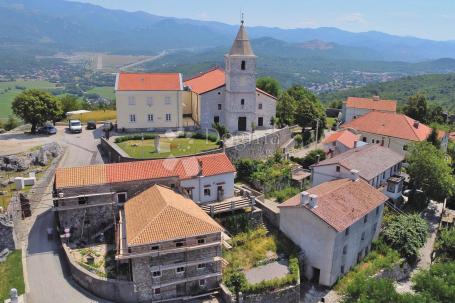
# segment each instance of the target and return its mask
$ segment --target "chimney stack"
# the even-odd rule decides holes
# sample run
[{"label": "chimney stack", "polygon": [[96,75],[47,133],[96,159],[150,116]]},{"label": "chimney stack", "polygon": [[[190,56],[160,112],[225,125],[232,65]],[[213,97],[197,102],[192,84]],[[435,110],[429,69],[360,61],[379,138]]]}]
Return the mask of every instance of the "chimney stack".
[{"label": "chimney stack", "polygon": [[309,203],[311,208],[316,208],[317,206],[318,200],[318,196],[314,194],[312,194],[308,197],[310,198],[310,202]]},{"label": "chimney stack", "polygon": [[357,181],[359,178],[359,171],[354,169],[352,169],[351,171],[350,169],[351,179],[353,181]]},{"label": "chimney stack", "polygon": [[303,206],[307,204],[308,204],[309,200],[309,193],[307,191],[303,191],[302,193],[301,191],[300,198],[300,202],[301,206]]},{"label": "chimney stack", "polygon": [[414,121],[414,126],[416,129],[419,128],[420,122],[418,121]]}]

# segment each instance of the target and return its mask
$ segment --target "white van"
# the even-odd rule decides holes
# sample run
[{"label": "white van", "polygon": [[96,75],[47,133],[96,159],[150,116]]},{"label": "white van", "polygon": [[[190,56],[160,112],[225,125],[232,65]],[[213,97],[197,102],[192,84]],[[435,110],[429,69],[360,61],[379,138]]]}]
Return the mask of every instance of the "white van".
[{"label": "white van", "polygon": [[69,129],[71,133],[81,133],[82,131],[82,125],[80,120],[69,120]]}]

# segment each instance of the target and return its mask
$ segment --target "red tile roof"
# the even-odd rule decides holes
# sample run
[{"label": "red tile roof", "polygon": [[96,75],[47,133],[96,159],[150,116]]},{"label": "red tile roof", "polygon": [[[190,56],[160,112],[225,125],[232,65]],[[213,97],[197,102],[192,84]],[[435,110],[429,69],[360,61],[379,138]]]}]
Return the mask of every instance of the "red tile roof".
[{"label": "red tile roof", "polygon": [[125,211],[126,235],[128,246],[151,244],[164,241],[169,241],[184,238],[219,233],[223,231],[223,228],[201,209],[197,204],[168,188],[159,185],[155,185],[134,197],[126,202],[124,207]]},{"label": "red tile roof", "polygon": [[221,87],[225,85],[225,73],[223,69],[219,68],[214,68],[189,79],[184,82],[185,85],[192,88],[190,89],[198,94],[202,94],[215,89]]},{"label": "red tile roof", "polygon": [[351,128],[361,132],[365,132],[403,139],[413,141],[423,141],[427,139],[431,132],[431,128],[403,114],[398,114],[394,113],[373,111],[340,126],[345,129]]},{"label": "red tile roof", "polygon": [[360,135],[357,135],[348,130],[343,130],[335,133],[330,136],[323,141],[323,144],[330,144],[337,141],[349,148],[354,148],[355,146],[355,142],[360,140]]},{"label": "red tile roof", "polygon": [[[185,80],[184,85],[191,87],[191,90],[198,94],[203,94],[218,88],[225,86],[225,72],[222,68],[216,67],[212,69],[195,76],[191,78]],[[256,91],[274,99],[278,99],[276,97],[256,87]]]},{"label": "red tile roof", "polygon": [[364,98],[352,97],[348,97],[347,101],[346,102],[346,106],[352,108],[370,109],[372,110],[385,111],[396,112],[397,105],[397,101],[393,100],[376,100],[372,98]]},{"label": "red tile roof", "polygon": [[79,167],[60,168],[56,170],[55,183],[57,189],[73,187],[79,187],[117,183],[140,180],[145,180],[175,177],[182,180],[196,177],[200,171],[200,167],[199,163],[201,163],[203,176],[210,176],[236,172],[235,168],[225,153],[218,153],[207,155],[179,158],[174,158],[120,163],[95,165]]},{"label": "red tile roof", "polygon": [[117,75],[116,86],[116,91],[168,91],[183,90],[182,78],[180,73],[131,73],[121,72]]},{"label": "red tile roof", "polygon": [[311,208],[309,205],[301,206],[300,201],[300,193],[281,204],[279,207],[303,207],[317,216],[337,231],[340,232],[352,225],[386,201],[388,197],[364,181],[360,179],[353,181],[349,179],[341,179],[327,182],[307,190],[308,193],[317,195],[317,207]]}]

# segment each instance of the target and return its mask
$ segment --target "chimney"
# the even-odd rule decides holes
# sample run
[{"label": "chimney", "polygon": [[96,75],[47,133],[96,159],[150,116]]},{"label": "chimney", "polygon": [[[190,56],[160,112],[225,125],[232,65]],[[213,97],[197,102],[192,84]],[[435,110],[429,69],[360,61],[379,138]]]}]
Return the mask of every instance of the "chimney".
[{"label": "chimney", "polygon": [[307,204],[308,204],[309,200],[309,193],[307,191],[303,191],[302,193],[301,191],[300,198],[300,202],[301,206],[303,206]]},{"label": "chimney", "polygon": [[414,121],[414,126],[416,129],[419,128],[420,122],[418,121]]},{"label": "chimney", "polygon": [[309,203],[311,208],[315,208],[317,207],[318,197],[317,195],[313,194],[312,194],[308,197],[310,198],[310,202]]},{"label": "chimney", "polygon": [[359,178],[359,171],[354,169],[350,170],[351,177],[350,175],[350,177],[352,181],[357,181]]},{"label": "chimney", "polygon": [[378,96],[374,96],[372,97],[373,101],[380,101],[380,97]]}]

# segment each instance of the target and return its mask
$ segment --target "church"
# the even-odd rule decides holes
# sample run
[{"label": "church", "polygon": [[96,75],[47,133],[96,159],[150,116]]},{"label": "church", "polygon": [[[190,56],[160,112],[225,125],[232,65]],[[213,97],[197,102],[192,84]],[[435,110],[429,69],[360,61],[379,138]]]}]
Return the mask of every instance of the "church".
[{"label": "church", "polygon": [[225,69],[217,67],[191,78],[183,80],[181,73],[151,73],[143,74],[120,72],[117,76],[116,82],[117,118],[118,128],[128,131],[187,128],[191,127],[200,128],[212,128],[213,123],[218,123],[223,125],[232,133],[257,129],[273,128],[271,121],[276,112],[276,98],[256,87],[256,56],[253,51],[243,21],[229,53],[225,55]]}]

